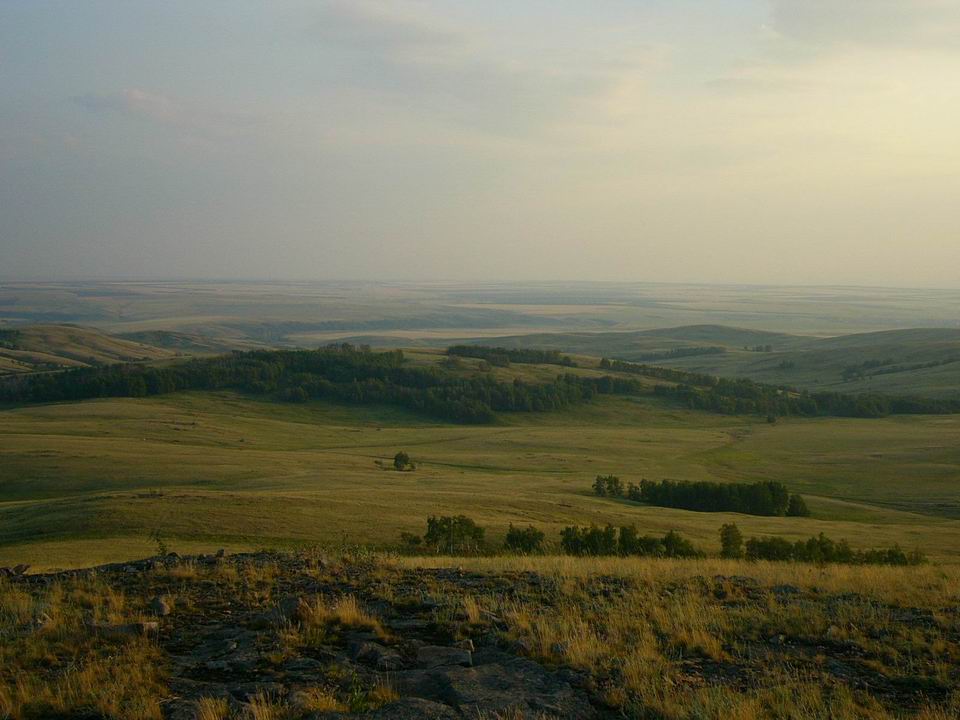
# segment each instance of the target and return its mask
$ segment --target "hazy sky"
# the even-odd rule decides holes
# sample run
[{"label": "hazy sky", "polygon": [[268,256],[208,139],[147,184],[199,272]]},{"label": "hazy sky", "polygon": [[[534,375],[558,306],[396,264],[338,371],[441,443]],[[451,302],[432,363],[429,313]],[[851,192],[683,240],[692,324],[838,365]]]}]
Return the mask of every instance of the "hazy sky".
[{"label": "hazy sky", "polygon": [[960,0],[346,0],[306,2],[213,0],[0,0],[0,275],[9,279],[63,277],[236,277],[448,279],[591,279],[960,286]]}]

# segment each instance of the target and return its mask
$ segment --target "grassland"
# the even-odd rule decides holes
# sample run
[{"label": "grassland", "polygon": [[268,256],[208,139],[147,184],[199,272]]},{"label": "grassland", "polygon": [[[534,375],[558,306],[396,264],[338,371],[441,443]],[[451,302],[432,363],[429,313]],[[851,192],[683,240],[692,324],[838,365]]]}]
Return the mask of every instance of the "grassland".
[{"label": "grassland", "polygon": [[[948,416],[874,420],[822,419],[767,422],[680,410],[647,399],[603,398],[565,413],[504,415],[498,425],[477,427],[445,424],[393,408],[338,406],[320,402],[291,406],[231,394],[190,393],[147,399],[117,399],[13,408],[0,411],[0,563],[30,562],[42,567],[78,565],[142,555],[156,531],[173,547],[193,550],[225,545],[236,548],[344,541],[393,546],[401,531],[420,532],[427,514],[465,513],[487,527],[491,540],[498,542],[510,523],[536,524],[553,540],[564,525],[591,523],[637,524],[642,531],[661,534],[675,528],[714,552],[718,527],[733,520],[748,534],[779,534],[795,540],[822,531],[861,547],[898,543],[908,548],[922,547],[937,560],[954,561],[960,556],[957,492],[960,418]],[[814,518],[765,518],[652,508],[590,495],[590,482],[597,473],[616,473],[626,480],[659,479],[777,480],[806,495]],[[403,473],[384,468],[401,448],[412,455],[418,470]],[[521,370],[532,375],[557,370],[538,366]]]}]

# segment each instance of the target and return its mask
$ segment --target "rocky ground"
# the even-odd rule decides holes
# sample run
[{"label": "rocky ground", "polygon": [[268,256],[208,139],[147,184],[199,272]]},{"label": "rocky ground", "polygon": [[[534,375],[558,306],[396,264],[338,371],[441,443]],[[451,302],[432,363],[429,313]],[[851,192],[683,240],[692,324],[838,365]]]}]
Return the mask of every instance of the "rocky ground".
[{"label": "rocky ground", "polygon": [[[474,623],[446,597],[433,597],[429,589],[451,584],[466,593],[531,594],[544,581],[535,575],[506,579],[452,570],[404,570],[382,580],[374,564],[361,561],[331,563],[322,557],[307,558],[262,553],[241,555],[181,558],[174,555],[81,571],[36,575],[15,574],[15,582],[35,587],[92,577],[143,607],[135,622],[89,622],[90,631],[110,642],[137,636],[152,637],[166,656],[166,681],[170,694],[161,700],[162,716],[173,720],[197,719],[200,699],[219,699],[218,708],[229,708],[227,717],[278,717],[333,718],[361,716],[380,719],[451,718],[590,718],[610,715],[591,695],[589,675],[569,668],[549,668],[517,653],[525,648],[505,642],[488,621]],[[318,603],[333,603],[345,597],[358,599],[364,617],[325,618],[318,637],[304,631]],[[336,709],[312,711],[318,686]],[[271,716],[261,706],[283,709]]]},{"label": "rocky ground", "polygon": [[[804,568],[742,566],[761,577],[688,573],[681,561],[646,565],[647,575],[570,575],[520,570],[475,572],[458,568],[425,568],[414,562],[388,562],[357,552],[303,552],[180,557],[171,553],[136,562],[68,572],[31,575],[24,566],[0,572],[0,719],[107,718],[122,720],[292,720],[328,718],[612,718],[705,719],[808,718],[838,720],[910,718],[937,720],[960,717],[960,598],[953,575],[937,569],[804,572]],[[813,578],[809,585],[783,583],[782,575]]]}]

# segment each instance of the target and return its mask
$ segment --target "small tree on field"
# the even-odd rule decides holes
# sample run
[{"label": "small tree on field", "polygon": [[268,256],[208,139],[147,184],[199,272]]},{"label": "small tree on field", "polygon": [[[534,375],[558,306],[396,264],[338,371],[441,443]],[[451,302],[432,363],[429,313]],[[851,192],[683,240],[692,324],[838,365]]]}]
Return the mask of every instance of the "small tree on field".
[{"label": "small tree on field", "polygon": [[721,551],[721,557],[725,558],[736,559],[743,557],[743,537],[736,524],[725,524],[720,528]]},{"label": "small tree on field", "polygon": [[542,544],[545,536],[543,532],[532,526],[529,526],[525,529],[515,527],[511,524],[506,536],[505,543],[505,547],[510,550],[521,553],[539,553],[542,549]]},{"label": "small tree on field", "polygon": [[394,457],[394,468],[398,471],[404,471],[410,467],[411,463],[409,455],[403,451],[399,451]]}]

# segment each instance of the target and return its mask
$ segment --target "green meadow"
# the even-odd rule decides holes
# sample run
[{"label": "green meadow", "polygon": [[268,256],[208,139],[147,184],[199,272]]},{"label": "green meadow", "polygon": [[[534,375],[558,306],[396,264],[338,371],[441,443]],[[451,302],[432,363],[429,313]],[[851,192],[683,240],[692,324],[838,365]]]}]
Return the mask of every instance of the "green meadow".
[{"label": "green meadow", "polygon": [[[642,532],[680,531],[712,553],[718,549],[717,529],[734,520],[747,535],[773,534],[799,540],[821,531],[861,548],[897,543],[948,563],[960,559],[960,442],[960,416],[912,416],[908,418],[783,420],[771,425],[761,418],[723,416],[674,408],[651,398],[603,397],[565,412],[503,414],[493,426],[467,426],[445,423],[387,406],[345,407],[319,401],[294,406],[231,393],[183,393],[146,399],[112,399],[0,409],[0,565],[26,561],[39,567],[64,567],[152,554],[158,537],[173,551],[192,552],[224,546],[235,549],[347,542],[392,547],[402,532],[421,532],[427,515],[464,513],[487,528],[488,538],[499,543],[510,524],[536,524],[555,543],[560,529],[570,524],[636,524]],[[617,473],[626,482],[652,479],[777,480],[805,496],[813,512],[812,518],[771,518],[657,508],[591,495],[591,479],[600,474]],[[393,471],[391,459],[399,449],[408,452],[418,468],[412,472]],[[556,367],[524,367],[523,373],[556,373]]]}]

